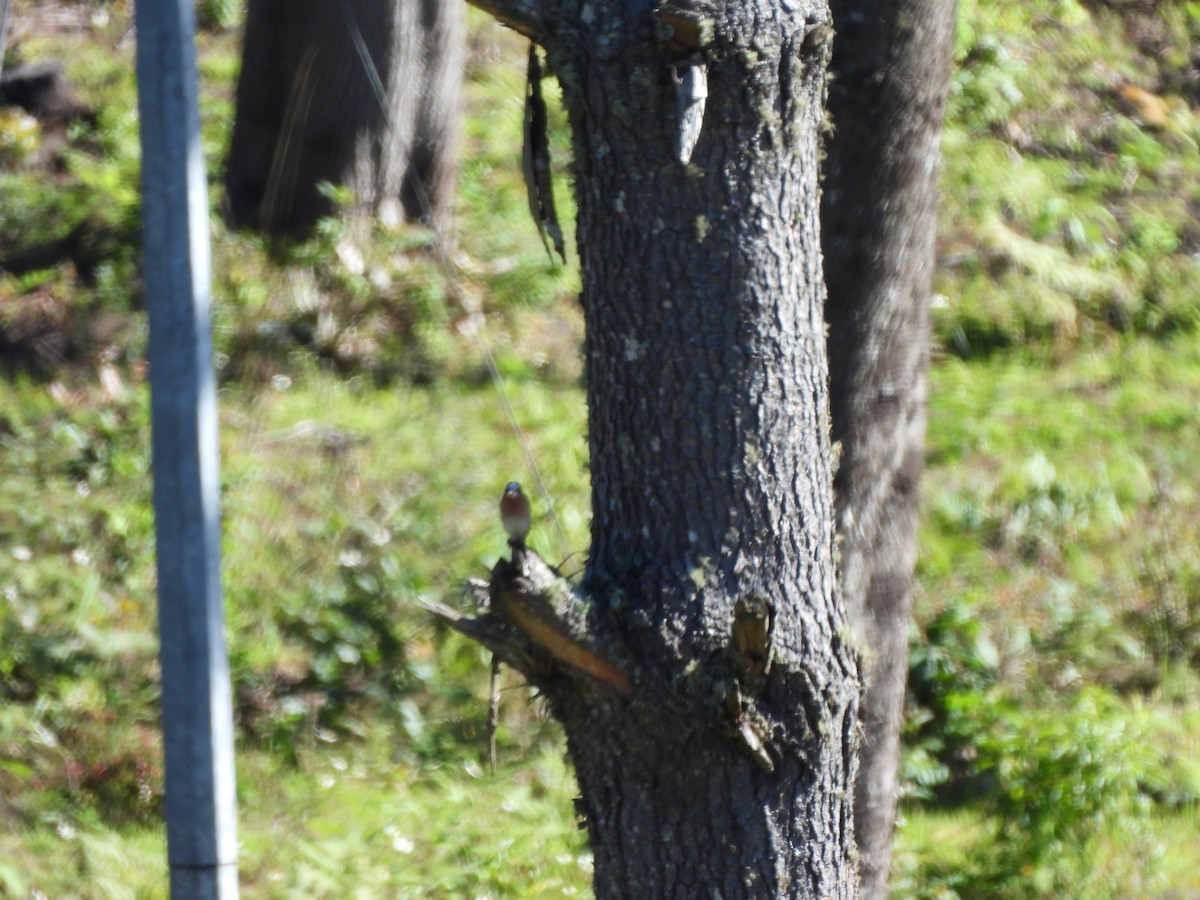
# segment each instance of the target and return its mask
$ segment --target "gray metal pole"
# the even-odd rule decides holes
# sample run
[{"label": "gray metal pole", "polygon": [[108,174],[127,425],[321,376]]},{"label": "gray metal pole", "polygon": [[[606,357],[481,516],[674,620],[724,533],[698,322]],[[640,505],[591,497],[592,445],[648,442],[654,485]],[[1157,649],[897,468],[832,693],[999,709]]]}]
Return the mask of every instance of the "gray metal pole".
[{"label": "gray metal pole", "polygon": [[9,14],[10,10],[10,0],[0,0],[0,74],[3,70],[3,63],[6,50],[6,46]]},{"label": "gray metal pole", "polygon": [[210,329],[210,259],[207,187],[201,151],[194,44],[194,0],[139,0],[136,5],[137,65],[142,152],[142,212],[144,231],[144,276],[148,314],[153,455],[168,849],[172,900],[237,897],[236,819],[230,679],[224,638],[219,552],[220,535],[217,418]]}]

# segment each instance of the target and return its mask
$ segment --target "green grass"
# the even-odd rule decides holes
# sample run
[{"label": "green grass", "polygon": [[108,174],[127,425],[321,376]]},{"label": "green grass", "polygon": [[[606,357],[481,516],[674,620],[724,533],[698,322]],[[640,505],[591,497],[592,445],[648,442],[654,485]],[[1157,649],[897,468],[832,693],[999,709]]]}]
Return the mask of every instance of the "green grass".
[{"label": "green grass", "polygon": [[[1024,5],[963,3],[946,132],[941,289],[945,299],[935,318],[937,333],[949,351],[968,357],[1030,341],[1076,344],[1112,330],[1156,333],[1195,328],[1200,274],[1190,256],[1198,247],[1197,209],[1200,202],[1200,123],[1179,91],[1192,69],[1183,59],[1200,36],[1200,14],[1194,4],[1085,6],[1068,0]],[[1124,98],[1134,89],[1163,109],[1161,122]]]},{"label": "green grass", "polygon": [[[1119,839],[1104,837],[1089,863],[1094,867],[1069,895],[1096,898],[1120,898],[1169,895],[1170,889],[1184,894],[1200,889],[1195,866],[1195,836],[1200,823],[1196,808],[1179,813],[1151,815],[1138,820],[1138,834],[1119,833]],[[948,900],[959,895],[948,883],[956,874],[970,871],[982,854],[988,852],[992,835],[985,819],[969,809],[946,811],[920,809],[906,811],[899,826],[893,873],[895,893],[904,897]],[[963,893],[962,897],[983,896],[983,892]],[[1141,866],[1130,872],[1139,855]],[[1015,896],[1035,896],[1035,890]]]},{"label": "green grass", "polygon": [[[907,785],[896,864],[897,897],[1128,896],[1195,890],[1200,794],[1200,495],[1200,302],[1200,129],[1188,54],[1200,36],[1196,3],[1097,5],[1038,0],[1023,4],[963,3],[947,130],[930,416],[905,758]],[[421,227],[392,230],[328,220],[310,241],[276,252],[213,221],[215,334],[221,396],[224,572],[238,731],[241,869],[246,896],[557,896],[588,891],[588,855],[572,816],[573,785],[557,731],[511,673],[504,677],[498,774],[484,772],[488,659],[478,648],[434,625],[417,605],[422,596],[463,604],[462,581],[487,572],[505,546],[493,505],[505,481],[536,482],[504,407],[510,401],[558,514],[537,491],[533,544],[575,568],[587,546],[588,490],[576,269],[550,263],[529,219],[519,165],[523,45],[473,12],[453,275]],[[80,234],[73,259],[0,276],[0,334],[19,336],[0,398],[0,841],[0,896],[165,897],[145,373],[137,259],[137,151],[131,48],[119,40],[129,4],[111,3],[108,20],[85,31],[29,35],[17,49],[28,59],[59,55],[99,124],[76,131],[54,172],[31,168],[42,136],[18,117],[0,117],[0,254]],[[214,0],[201,5],[204,145],[214,186],[229,137],[238,4]],[[569,222],[568,145],[560,111],[551,112],[561,215]],[[489,377],[489,353],[505,388]]]},{"label": "green grass", "polygon": [[[476,764],[419,771],[401,768],[381,774],[374,754],[359,762],[331,747],[300,772],[282,772],[277,788],[264,797],[273,815],[259,820],[253,837],[246,840],[246,891],[260,896],[342,896],[350,884],[355,896],[561,896],[586,889],[590,862],[582,836],[571,817],[572,776],[561,761],[560,752],[552,751],[527,760],[518,768],[504,766],[495,776],[482,773]],[[280,845],[295,840],[296,859],[281,859],[277,852]],[[299,823],[292,811],[298,808],[307,810]],[[251,816],[243,827],[254,830],[256,817]],[[355,810],[352,823],[346,820],[346,808]]]},{"label": "green grass", "polygon": [[[349,745],[329,734],[304,751],[298,764],[281,764],[262,754],[242,754],[240,772],[240,878],[244,896],[277,898],[356,897],[562,896],[586,893],[591,861],[571,815],[572,778],[557,746],[486,775],[476,763],[415,768],[398,762],[386,766],[388,747]],[[61,825],[56,828],[0,835],[0,890],[7,896],[25,896],[34,889],[55,897],[167,897],[162,832],[141,827],[118,830]]]}]

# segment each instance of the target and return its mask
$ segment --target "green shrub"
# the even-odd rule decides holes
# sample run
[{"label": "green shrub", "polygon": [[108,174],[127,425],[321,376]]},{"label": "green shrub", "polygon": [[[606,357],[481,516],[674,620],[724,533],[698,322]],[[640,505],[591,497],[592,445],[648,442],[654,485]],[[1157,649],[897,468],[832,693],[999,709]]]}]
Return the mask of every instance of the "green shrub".
[{"label": "green shrub", "polygon": [[[990,834],[952,868],[940,860],[925,865],[914,878],[925,896],[972,898],[1121,897],[1136,895],[1154,883],[1158,847],[1142,826],[1149,801],[1139,787],[1158,762],[1128,708],[1108,690],[1093,688],[1080,691],[1070,703],[1055,709],[1032,708],[1007,701],[971,705],[968,714],[975,728],[973,769],[981,789],[977,797],[990,821]],[[1104,840],[1120,840],[1120,852],[1115,858],[1107,854]]]},{"label": "green shrub", "polygon": [[[1141,780],[1154,763],[1150,752],[1130,722],[1128,711],[1114,695],[1099,688],[1083,690],[1066,710],[1047,710],[1010,707],[999,710],[985,740],[980,743],[979,772],[992,778],[996,787],[984,798],[996,825],[994,846],[971,878],[989,895],[1014,897],[1086,895],[1091,873],[1108,868],[1097,856],[1099,837],[1144,814],[1147,802],[1138,790]],[[1152,856],[1154,848],[1141,846],[1132,834],[1125,853]],[[1114,895],[1121,895],[1120,884],[1108,884]]]}]

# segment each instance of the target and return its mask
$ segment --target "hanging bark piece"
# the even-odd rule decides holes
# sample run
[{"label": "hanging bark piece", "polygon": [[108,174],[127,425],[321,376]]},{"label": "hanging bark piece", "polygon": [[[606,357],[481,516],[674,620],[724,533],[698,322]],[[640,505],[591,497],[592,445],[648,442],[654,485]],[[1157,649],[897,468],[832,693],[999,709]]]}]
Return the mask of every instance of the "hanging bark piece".
[{"label": "hanging bark piece", "polygon": [[553,252],[557,252],[562,261],[566,262],[564,241],[553,200],[550,151],[547,129],[547,114],[541,87],[543,73],[536,46],[531,42],[528,59],[523,138],[523,169],[530,210],[548,253],[553,259]]}]

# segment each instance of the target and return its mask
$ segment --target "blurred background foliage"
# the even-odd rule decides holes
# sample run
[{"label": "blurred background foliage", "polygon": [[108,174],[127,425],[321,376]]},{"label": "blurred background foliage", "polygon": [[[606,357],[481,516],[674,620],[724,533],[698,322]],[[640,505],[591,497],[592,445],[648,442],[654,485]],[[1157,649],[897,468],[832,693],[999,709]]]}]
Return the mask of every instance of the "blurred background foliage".
[{"label": "blurred background foliage", "polygon": [[[930,418],[904,764],[906,787],[894,875],[898,897],[1126,897],[1200,890],[1195,848],[1200,842],[1200,423],[1200,3],[1181,0],[1039,0],[999,4],[962,0],[946,135]],[[572,782],[559,737],[519,679],[503,679],[499,771],[485,772],[488,661],[479,649],[436,627],[416,604],[422,596],[463,604],[462,581],[486,572],[505,548],[493,505],[506,480],[534,482],[488,369],[490,355],[539,465],[559,523],[539,495],[532,544],[577,569],[587,544],[588,498],[576,268],[549,262],[527,212],[519,158],[524,59],[516,37],[472,13],[463,124],[465,149],[450,270],[431,232],[327,219],[307,242],[283,246],[225,230],[212,190],[216,360],[221,388],[226,593],[237,719],[243,884],[247,896],[555,896],[586,892],[591,862],[571,813]],[[129,2],[17,2],[8,63],[60,58],[87,115],[56,134],[11,106],[0,110],[0,823],[0,896],[165,896],[148,446],[137,186],[138,156]],[[241,2],[200,0],[203,135],[212,184],[218,184],[231,122]],[[559,111],[551,111],[561,209],[568,209],[568,142]]]}]

